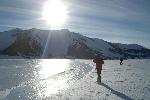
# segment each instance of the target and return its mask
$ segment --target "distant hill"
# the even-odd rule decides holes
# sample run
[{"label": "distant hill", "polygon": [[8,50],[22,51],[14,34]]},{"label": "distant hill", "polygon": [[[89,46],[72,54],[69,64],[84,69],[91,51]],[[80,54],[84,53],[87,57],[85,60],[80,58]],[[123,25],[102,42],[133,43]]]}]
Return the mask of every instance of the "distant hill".
[{"label": "distant hill", "polygon": [[10,30],[2,32],[0,32],[0,55],[19,56],[23,57],[24,58],[72,58],[89,59],[93,58],[95,55],[95,53],[98,53],[102,55],[104,59],[117,59],[121,57],[130,58],[145,58],[150,57],[150,49],[148,49],[144,47],[137,44],[129,44],[113,43],[105,41],[101,39],[95,38],[90,38],[82,35],[78,33],[72,32],[66,29],[58,30],[42,30],[33,28],[28,30],[23,30],[18,28],[16,29]]}]

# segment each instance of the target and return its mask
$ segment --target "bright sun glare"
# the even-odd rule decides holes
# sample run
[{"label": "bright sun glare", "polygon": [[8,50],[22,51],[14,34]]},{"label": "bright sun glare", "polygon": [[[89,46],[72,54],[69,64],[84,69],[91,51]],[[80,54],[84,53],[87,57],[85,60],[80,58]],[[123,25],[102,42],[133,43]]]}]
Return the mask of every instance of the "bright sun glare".
[{"label": "bright sun glare", "polygon": [[44,62],[41,63],[42,66],[39,72],[39,73],[42,79],[43,78],[47,78],[51,76],[52,75],[54,75],[64,71],[68,68],[69,64],[69,60],[65,59],[60,59],[62,60],[58,59],[54,59],[48,60],[50,59],[46,59],[42,61]]},{"label": "bright sun glare", "polygon": [[[43,81],[40,81],[40,85],[41,83],[44,87],[42,91],[39,91],[39,96],[43,95],[48,96],[52,95],[50,94],[54,94],[58,92],[59,92],[60,89],[67,88],[68,77],[63,78],[60,73],[64,73],[62,72],[67,71],[70,65],[70,60],[66,59],[46,59],[42,60],[40,64],[40,68],[39,72],[38,72],[41,79],[43,79]],[[55,78],[52,78],[53,75],[55,75]]]},{"label": "bright sun glare", "polygon": [[49,0],[44,4],[43,9],[42,15],[44,20],[46,20],[47,23],[50,24],[51,27],[60,26],[65,22],[68,16],[67,7],[61,0]]}]

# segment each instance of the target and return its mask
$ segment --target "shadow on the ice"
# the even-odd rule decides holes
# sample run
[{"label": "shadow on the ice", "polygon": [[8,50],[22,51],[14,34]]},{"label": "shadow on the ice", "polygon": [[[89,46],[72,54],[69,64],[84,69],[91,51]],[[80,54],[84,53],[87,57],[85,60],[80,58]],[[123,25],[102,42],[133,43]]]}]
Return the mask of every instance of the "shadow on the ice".
[{"label": "shadow on the ice", "polygon": [[107,85],[103,83],[99,83],[99,85],[101,85],[105,87],[110,90],[111,90],[111,94],[112,93],[123,99],[128,100],[135,100],[126,95],[117,91],[113,89]]}]

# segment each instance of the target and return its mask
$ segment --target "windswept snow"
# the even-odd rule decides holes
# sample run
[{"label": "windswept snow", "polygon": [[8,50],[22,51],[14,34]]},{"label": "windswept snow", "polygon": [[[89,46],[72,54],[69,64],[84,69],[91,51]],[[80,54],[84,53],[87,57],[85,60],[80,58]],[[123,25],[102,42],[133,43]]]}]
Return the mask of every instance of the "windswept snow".
[{"label": "windswept snow", "polygon": [[86,43],[87,45],[95,50],[98,50],[102,52],[103,54],[104,55],[108,57],[115,57],[113,58],[117,57],[121,57],[121,55],[119,54],[115,54],[109,51],[111,49],[112,49],[114,48],[105,41],[101,39],[96,39],[95,37],[94,41],[93,41],[89,39]]}]

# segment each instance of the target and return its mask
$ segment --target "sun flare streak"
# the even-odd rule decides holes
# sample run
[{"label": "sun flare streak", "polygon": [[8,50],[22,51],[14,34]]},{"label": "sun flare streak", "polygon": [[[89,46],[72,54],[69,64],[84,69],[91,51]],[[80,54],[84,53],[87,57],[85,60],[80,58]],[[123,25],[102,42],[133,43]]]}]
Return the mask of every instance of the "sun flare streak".
[{"label": "sun flare streak", "polygon": [[42,59],[47,58],[48,55],[46,55],[48,48],[47,48],[50,40],[51,38],[51,33],[49,32],[46,42],[43,52],[42,57]]}]

